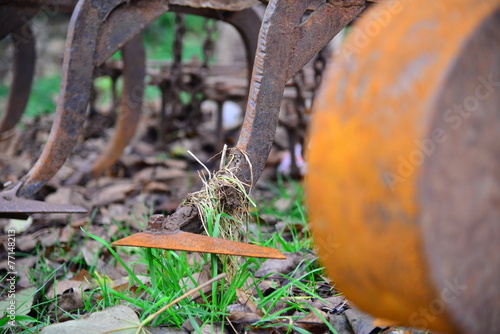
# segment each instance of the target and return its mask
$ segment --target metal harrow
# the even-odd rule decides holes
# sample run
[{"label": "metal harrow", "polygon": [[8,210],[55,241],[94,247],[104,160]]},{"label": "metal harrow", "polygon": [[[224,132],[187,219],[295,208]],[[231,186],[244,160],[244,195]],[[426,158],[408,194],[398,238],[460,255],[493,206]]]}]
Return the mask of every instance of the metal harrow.
[{"label": "metal harrow", "polygon": [[[318,105],[326,122],[315,121],[326,130],[315,139],[324,144],[311,155],[316,174],[316,190],[308,197],[312,207],[322,204],[325,209],[318,210],[316,227],[321,256],[332,271],[340,269],[339,282],[359,305],[381,316],[412,324],[412,317],[422,310],[427,311],[444,298],[445,284],[458,277],[471,286],[443,307],[424,325],[438,330],[467,333],[498,332],[498,261],[479,266],[488,255],[495,253],[498,233],[498,98],[498,43],[499,1],[495,0],[480,2],[461,0],[429,5],[408,1],[390,2],[366,22],[371,23],[354,34],[339,67],[331,78],[340,79],[323,90],[330,100]],[[254,17],[258,18],[251,9],[258,1],[196,0],[150,1],[142,0],[81,0],[77,2],[52,0],[64,8],[74,8],[64,58],[62,82],[54,123],[48,142],[36,164],[16,185],[0,193],[0,212],[24,211],[29,212],[78,211],[73,207],[59,207],[23,199],[36,193],[63,165],[81,132],[94,68],[123,47],[126,84],[122,112],[108,153],[93,167],[91,175],[97,176],[119,156],[135,129],[132,119],[138,120],[142,94],[132,95],[134,87],[143,88],[144,57],[137,52],[140,32],[167,10],[200,14],[229,22],[235,26],[242,36],[253,67],[245,118],[238,142],[230,152],[229,166],[239,180],[251,188],[259,178],[268,157],[279,120],[278,116],[285,83],[371,2],[356,0],[270,0],[257,36]],[[201,225],[197,210],[183,204],[170,217],[152,216],[146,230],[114,243],[119,245],[181,249],[260,257],[278,257],[283,255],[240,243],[230,244],[224,240],[206,239],[185,231]],[[0,126],[5,133],[18,121],[26,102],[33,74],[34,40],[27,23],[41,5],[35,0],[20,0],[1,7],[9,18],[0,30],[1,39],[11,33],[15,48],[14,75],[8,107]],[[415,138],[424,140],[433,135],[433,126],[444,127],[442,111],[454,104],[475,103],[474,97],[484,102],[477,114],[469,114],[460,109],[451,122],[471,117],[472,121],[458,131],[428,159],[422,160],[404,180],[383,177],[384,166],[401,167],[400,152],[415,156]],[[388,24],[387,19],[400,23],[389,32],[380,36],[372,29]],[[320,150],[331,145],[330,135],[340,143],[338,155]],[[406,49],[403,44],[426,29],[436,29],[424,38],[418,38]],[[477,75],[491,79],[489,85],[477,86]],[[397,17],[399,5],[408,5],[405,15]],[[464,96],[465,88],[475,89],[475,95]],[[393,192],[389,190],[394,183],[405,182]],[[329,194],[324,191],[325,181],[329,182]],[[489,92],[495,99],[480,98]],[[368,43],[366,34],[377,35]],[[482,169],[468,161],[478,160]],[[129,66],[138,59],[142,66]],[[25,44],[19,41],[24,30]],[[455,161],[456,169],[448,168]],[[462,164],[465,155],[469,160]]]},{"label": "metal harrow", "polygon": [[141,112],[144,86],[145,64],[144,49],[140,32],[148,25],[168,10],[196,14],[225,21],[231,24],[240,32],[250,61],[255,53],[256,39],[260,25],[257,15],[249,6],[256,3],[250,0],[239,4],[226,5],[231,11],[215,10],[221,6],[216,1],[213,8],[190,7],[171,4],[167,1],[150,3],[149,1],[115,1],[104,4],[98,1],[67,1],[51,0],[47,2],[26,0],[9,3],[1,7],[3,17],[9,18],[1,28],[0,37],[11,35],[15,50],[13,78],[7,107],[0,124],[1,133],[6,134],[20,119],[26,105],[33,76],[35,56],[34,37],[30,29],[29,21],[40,9],[46,9],[66,11],[74,9],[68,32],[66,49],[64,58],[61,89],[58,100],[55,120],[47,143],[40,157],[31,170],[14,186],[2,192],[0,198],[0,212],[82,212],[81,208],[55,204],[26,202],[20,198],[32,196],[51,179],[65,162],[82,132],[85,113],[89,98],[94,70],[119,49],[122,49],[124,68],[124,86],[119,118],[112,140],[88,173],[92,177],[99,176],[117,160],[134,134]]},{"label": "metal harrow", "polygon": [[[5,134],[18,122],[25,107],[33,75],[34,59],[34,36],[30,32],[26,41],[20,39],[30,31],[29,20],[41,9],[73,10],[67,36],[67,46],[64,54],[62,80],[54,122],[47,142],[38,160],[28,173],[14,186],[0,192],[0,212],[82,212],[81,208],[65,205],[42,203],[24,199],[33,195],[49,181],[66,161],[82,131],[94,70],[119,49],[123,50],[124,72],[124,91],[121,102],[122,107],[114,135],[109,145],[93,166],[90,175],[96,177],[117,160],[134,133],[141,112],[144,83],[144,51],[139,32],[168,10],[196,14],[225,21],[233,25],[241,34],[247,53],[248,63],[254,65],[248,103],[244,122],[234,155],[245,152],[252,167],[242,158],[233,159],[239,171],[238,177],[244,182],[257,182],[270,150],[278,122],[279,109],[285,83],[298,71],[366,6],[365,1],[341,1],[337,2],[305,1],[297,4],[292,1],[274,1],[269,4],[261,27],[257,14],[251,9],[257,1],[212,1],[210,8],[204,8],[196,1],[161,1],[153,2],[142,0],[133,1],[115,0],[104,3],[96,0],[65,1],[53,0],[46,2],[26,0],[7,3],[1,7],[3,15],[10,18],[2,27],[0,36],[4,37],[10,34],[15,48],[14,75],[7,108],[2,119],[0,128]],[[308,9],[311,13],[303,23],[301,17]]]}]

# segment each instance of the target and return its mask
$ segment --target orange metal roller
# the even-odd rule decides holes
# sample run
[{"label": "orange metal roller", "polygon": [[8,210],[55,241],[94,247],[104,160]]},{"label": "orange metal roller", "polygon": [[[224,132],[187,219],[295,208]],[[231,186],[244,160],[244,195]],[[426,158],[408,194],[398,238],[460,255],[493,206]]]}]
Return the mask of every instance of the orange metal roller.
[{"label": "orange metal roller", "polygon": [[334,281],[350,300],[373,315],[416,327],[451,333],[500,333],[500,1],[444,0],[440,1],[388,1],[376,6],[359,21],[330,69],[318,100],[311,129],[307,183],[308,201],[315,240],[322,260]]}]

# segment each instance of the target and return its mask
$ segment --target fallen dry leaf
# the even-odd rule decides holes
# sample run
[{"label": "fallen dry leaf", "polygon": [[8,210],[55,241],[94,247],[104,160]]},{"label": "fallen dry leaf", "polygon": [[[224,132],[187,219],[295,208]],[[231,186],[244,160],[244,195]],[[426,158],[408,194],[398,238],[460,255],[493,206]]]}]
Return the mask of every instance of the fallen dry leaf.
[{"label": "fallen dry leaf", "polygon": [[114,182],[101,189],[99,189],[93,197],[92,202],[92,206],[104,206],[112,203],[123,202],[130,193],[136,189],[136,185],[129,181],[124,181],[118,182],[115,180]]},{"label": "fallen dry leaf", "polygon": [[[323,321],[316,313],[311,311],[306,316],[301,319],[297,320],[295,323],[302,328],[314,334],[320,334],[328,332],[328,327]],[[323,318],[328,320],[329,318],[328,314],[319,310],[315,312],[317,312],[323,316]]]},{"label": "fallen dry leaf", "polygon": [[235,312],[231,312],[228,318],[231,322],[244,325],[249,325],[261,320],[262,317],[257,314],[253,312],[247,312],[233,311]]},{"label": "fallen dry leaf", "polygon": [[41,245],[46,248],[54,245],[59,242],[60,229],[55,227],[53,228],[45,228],[34,233],[33,236],[38,240],[39,240]]},{"label": "fallen dry leaf", "polygon": [[271,259],[265,260],[255,274],[256,277],[263,277],[269,275],[268,278],[278,278],[283,277],[278,274],[288,274],[294,270],[300,263],[304,258],[303,254],[297,253],[292,253],[284,252],[283,254],[287,257],[285,260]]},{"label": "fallen dry leaf", "polygon": [[[14,298],[15,302],[15,315],[24,315],[28,313],[32,305],[34,296],[35,296],[37,290],[35,287],[32,287],[16,291]],[[9,306],[11,306],[11,299],[7,298],[0,301],[0,318],[3,318],[7,314]]]},{"label": "fallen dry leaf", "polygon": [[47,292],[47,298],[50,299],[54,298],[56,296],[61,296],[67,291],[72,289],[75,291],[82,291],[91,287],[86,281],[71,279],[67,280],[57,281],[57,279]]},{"label": "fallen dry leaf", "polygon": [[188,163],[186,160],[172,159],[164,159],[166,160],[162,160],[162,162],[165,166],[170,168],[184,170],[188,169]]},{"label": "fallen dry leaf", "polygon": [[223,334],[228,333],[227,328],[227,326],[224,326],[224,328],[221,326],[217,324],[206,324],[200,329],[200,333],[203,334],[215,334],[213,333]]},{"label": "fallen dry leaf", "polygon": [[102,218],[101,222],[108,225],[112,223],[112,221],[123,221],[128,220],[131,214],[129,206],[122,204],[118,204],[114,203],[106,207],[101,207],[100,211]]},{"label": "fallen dry leaf", "polygon": [[83,258],[88,266],[93,267],[91,266],[95,266],[97,270],[101,269],[104,265],[104,261],[99,257],[99,252],[98,250],[100,249],[101,245],[100,243],[94,240],[86,240],[84,245],[80,248],[80,253],[82,254]]},{"label": "fallen dry leaf", "polygon": [[49,203],[61,204],[65,204],[82,205],[83,203],[88,204],[85,200],[82,194],[76,191],[76,187],[58,187],[55,192],[50,194],[46,196],[45,201]]},{"label": "fallen dry leaf", "polygon": [[36,256],[31,256],[29,257],[25,257],[16,259],[16,269],[19,279],[16,283],[18,287],[23,288],[27,288],[31,286],[30,277],[30,272],[35,265],[38,259]]},{"label": "fallen dry leaf", "polygon": [[136,313],[130,308],[122,305],[118,305],[106,309],[102,311],[93,313],[76,320],[59,323],[45,327],[41,332],[44,334],[73,334],[77,333],[82,334],[90,334],[112,332],[116,334],[135,334],[140,323],[139,319]]},{"label": "fallen dry leaf", "polygon": [[80,289],[69,288],[59,295],[49,309],[52,312],[51,317],[57,319],[61,322],[65,320],[70,319],[67,313],[72,313],[84,308],[85,307]]},{"label": "fallen dry leaf", "polygon": [[362,312],[356,308],[351,306],[351,308],[345,311],[344,314],[348,320],[350,324],[354,334],[369,334],[374,333],[377,331],[381,332],[384,328],[377,327],[374,323],[374,318],[367,314]]},{"label": "fallen dry leaf", "polygon": [[16,236],[16,250],[23,252],[29,253],[31,251],[36,247],[37,241],[34,235],[32,234],[23,234]]},{"label": "fallen dry leaf", "polygon": [[179,178],[183,178],[187,177],[188,173],[184,170],[174,168],[156,167],[151,167],[144,169],[138,173],[134,177],[134,181],[144,183],[152,181],[166,181]]},{"label": "fallen dry leaf", "polygon": [[[202,267],[202,271],[192,275],[192,279],[188,277],[186,277],[180,282],[180,286],[184,287],[184,288],[189,290],[201,285],[205,283],[211,279],[212,275],[210,266],[206,264]],[[198,292],[194,293],[191,298],[197,302],[202,302],[201,298],[201,291],[205,294],[209,294],[213,288],[210,286],[206,286]],[[196,283],[192,283],[194,279]]]},{"label": "fallen dry leaf", "polygon": [[143,190],[145,192],[150,193],[154,193],[156,192],[161,193],[165,193],[169,191],[171,189],[170,188],[166,183],[158,182],[150,182],[146,184]]}]

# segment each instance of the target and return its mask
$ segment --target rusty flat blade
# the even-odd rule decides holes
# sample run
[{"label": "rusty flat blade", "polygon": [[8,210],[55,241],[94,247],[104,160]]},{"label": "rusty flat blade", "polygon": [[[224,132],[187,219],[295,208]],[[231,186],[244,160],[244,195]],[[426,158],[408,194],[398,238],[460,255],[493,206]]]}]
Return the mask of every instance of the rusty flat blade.
[{"label": "rusty flat blade", "polygon": [[182,231],[173,233],[163,232],[140,232],[114,242],[113,245],[120,246],[128,246],[137,247],[156,248],[170,250],[177,250],[198,252],[241,256],[261,258],[286,259],[284,255],[276,249],[239,242],[206,236]]},{"label": "rusty flat blade", "polygon": [[17,198],[6,199],[0,196],[0,213],[85,213],[88,211],[84,208],[79,206],[66,204],[61,204],[49,203],[40,201]]},{"label": "rusty flat blade", "polygon": [[17,185],[10,189],[4,190],[0,192],[0,217],[16,217],[16,214],[45,213],[87,213],[86,209],[82,207],[74,205],[50,203],[39,201],[21,198],[17,196],[17,192],[23,183],[21,182],[17,184]]}]

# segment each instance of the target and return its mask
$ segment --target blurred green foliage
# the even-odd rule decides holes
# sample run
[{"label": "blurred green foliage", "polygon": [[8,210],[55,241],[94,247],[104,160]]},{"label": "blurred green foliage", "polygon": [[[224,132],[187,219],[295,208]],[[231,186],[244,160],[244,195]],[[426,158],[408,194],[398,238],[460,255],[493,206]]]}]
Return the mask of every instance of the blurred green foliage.
[{"label": "blurred green foliage", "polygon": [[[167,12],[149,26],[143,33],[146,50],[147,60],[171,60],[173,57],[173,48],[175,25],[175,13]],[[60,83],[60,73],[53,73],[42,77],[35,77],[33,84],[32,90],[25,113],[25,117],[34,117],[42,114],[55,112]],[[203,54],[203,44],[206,34],[204,27],[205,18],[192,15],[185,15],[185,28],[186,30],[183,41],[182,60],[188,60],[194,57],[202,60]],[[107,78],[98,78],[95,83],[100,95],[96,105],[109,104],[111,99],[111,79]],[[9,82],[2,82],[0,85],[0,105],[3,109],[6,103],[9,91]],[[158,99],[160,95],[158,90],[154,87],[148,86],[145,93],[146,100],[151,100]],[[120,52],[113,54],[113,59],[121,59]],[[121,83],[118,83],[118,91],[120,91]],[[0,115],[4,112],[0,108]]]},{"label": "blurred green foliage", "polygon": [[[35,78],[30,96],[24,115],[27,117],[34,117],[38,115],[55,112],[57,96],[60,84],[60,75],[52,75],[38,78]],[[7,83],[2,83],[0,86],[0,100],[2,100],[2,106],[5,104],[9,93],[9,87]]]},{"label": "blurred green foliage", "polygon": [[[145,42],[147,58],[151,60],[169,60],[173,59],[173,48],[175,29],[175,18],[176,14],[172,12],[167,12],[145,29],[143,33],[144,42]],[[203,57],[203,43],[206,33],[204,26],[205,18],[198,16],[185,14],[185,34],[183,42],[182,60],[188,60],[194,57],[200,58]],[[118,52],[112,57],[115,59],[120,59]]]}]

